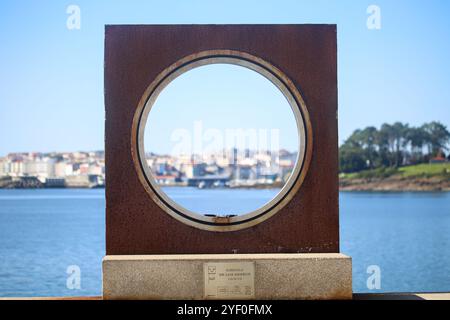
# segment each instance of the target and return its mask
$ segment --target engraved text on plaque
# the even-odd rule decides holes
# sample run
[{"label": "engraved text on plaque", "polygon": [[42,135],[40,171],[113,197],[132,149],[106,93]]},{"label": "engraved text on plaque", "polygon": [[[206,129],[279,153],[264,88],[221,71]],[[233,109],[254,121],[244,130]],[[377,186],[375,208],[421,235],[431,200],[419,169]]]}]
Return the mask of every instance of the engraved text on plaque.
[{"label": "engraved text on plaque", "polygon": [[255,262],[230,262],[228,263],[210,262],[204,264],[204,285],[205,289],[204,296],[207,299],[246,299],[254,297],[254,286]]}]

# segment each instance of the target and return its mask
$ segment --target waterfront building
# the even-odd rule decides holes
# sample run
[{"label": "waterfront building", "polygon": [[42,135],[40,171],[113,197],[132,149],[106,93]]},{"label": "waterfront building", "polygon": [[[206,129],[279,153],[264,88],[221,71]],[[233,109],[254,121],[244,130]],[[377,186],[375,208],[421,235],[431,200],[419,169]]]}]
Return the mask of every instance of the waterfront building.
[{"label": "waterfront building", "polygon": [[173,175],[157,175],[154,177],[158,185],[174,185],[176,184],[177,176]]},{"label": "waterfront building", "polygon": [[45,178],[55,176],[55,160],[48,158],[38,158],[35,160],[27,160],[23,162],[23,169],[21,175],[28,176],[33,176],[45,180]]},{"label": "waterfront building", "polygon": [[22,159],[18,159],[14,161],[12,161],[10,162],[9,173],[9,175],[18,177],[19,176],[23,176],[24,174],[24,164]]},{"label": "waterfront building", "polygon": [[89,165],[88,170],[88,174],[93,175],[100,175],[104,174],[104,166],[101,166],[99,163],[95,162],[90,164]]},{"label": "waterfront building", "polygon": [[10,164],[9,161],[5,158],[1,158],[0,161],[0,176],[6,176],[8,175],[10,171],[9,166],[10,168]]},{"label": "waterfront building", "polygon": [[62,161],[58,161],[60,162],[56,162],[54,166],[54,173],[55,177],[64,177],[67,175],[66,171],[67,163],[66,163]]},{"label": "waterfront building", "polygon": [[193,178],[198,176],[202,176],[205,175],[206,164],[205,163],[201,163],[193,164],[195,163],[191,163],[187,165],[184,165],[183,168],[183,172],[181,173],[184,173],[185,177],[189,178]]}]

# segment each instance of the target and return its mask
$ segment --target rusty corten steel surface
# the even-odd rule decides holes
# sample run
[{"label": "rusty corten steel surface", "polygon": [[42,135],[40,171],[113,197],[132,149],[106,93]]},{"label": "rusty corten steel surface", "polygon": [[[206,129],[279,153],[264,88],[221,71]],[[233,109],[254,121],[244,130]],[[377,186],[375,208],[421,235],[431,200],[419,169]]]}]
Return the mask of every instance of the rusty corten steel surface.
[{"label": "rusty corten steel surface", "polygon": [[[339,252],[338,166],[336,25],[162,25],[122,26],[106,26],[105,51],[105,95],[106,115],[105,134],[106,170],[106,255],[134,254],[270,253],[282,253],[311,252],[318,253]],[[185,225],[171,217],[154,202],[140,181],[131,155],[131,138],[133,119],[138,103],[147,87],[159,73],[178,60],[193,53],[217,49],[228,49],[246,52],[261,58],[276,66],[292,80],[304,98],[310,115],[314,141],[311,164],[303,185],[288,205],[271,218],[251,228],[238,231],[221,233],[201,230]]]}]

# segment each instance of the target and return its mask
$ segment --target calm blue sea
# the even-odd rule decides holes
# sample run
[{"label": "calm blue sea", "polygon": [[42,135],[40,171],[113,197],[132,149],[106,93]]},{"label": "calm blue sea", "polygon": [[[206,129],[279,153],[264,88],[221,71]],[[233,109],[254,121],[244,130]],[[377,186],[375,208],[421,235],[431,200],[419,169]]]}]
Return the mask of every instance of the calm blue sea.
[{"label": "calm blue sea", "polygon": [[[104,213],[105,207],[104,190],[47,189],[43,190],[0,190],[0,296],[58,296],[101,295],[101,260],[105,253],[104,230]],[[340,193],[341,231],[341,251],[353,257],[354,291],[359,292],[425,292],[450,291],[450,193]],[[197,203],[204,203],[205,207],[198,210],[213,210],[224,207],[226,212],[238,210],[239,201],[250,207],[268,201],[275,191],[265,190],[205,190],[209,201],[201,202],[197,190],[190,190],[191,196],[177,189],[165,190],[180,202],[192,208]],[[369,290],[366,284],[368,276],[367,269],[375,264],[381,270],[381,290]],[[79,266],[81,273],[81,289],[67,289],[68,270],[69,266]]]}]

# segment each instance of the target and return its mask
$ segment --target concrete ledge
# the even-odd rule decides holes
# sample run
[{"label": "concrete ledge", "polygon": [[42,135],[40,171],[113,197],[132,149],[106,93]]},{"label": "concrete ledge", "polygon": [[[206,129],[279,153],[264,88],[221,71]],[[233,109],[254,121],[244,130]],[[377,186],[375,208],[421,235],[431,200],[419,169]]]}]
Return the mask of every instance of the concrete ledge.
[{"label": "concrete ledge", "polygon": [[373,294],[367,293],[363,294],[354,294],[353,297],[354,300],[391,300],[389,301],[396,300],[425,300],[429,301],[434,300],[450,300],[450,293],[383,293]]},{"label": "concrete ledge", "polygon": [[[450,293],[386,293],[378,294],[353,294],[353,300],[446,300],[450,301]],[[83,296],[79,297],[1,297],[0,301],[21,300],[90,300],[94,301],[103,299],[103,296]]]},{"label": "concrete ledge", "polygon": [[205,279],[204,268],[206,263],[254,263],[254,293],[250,299],[315,299],[352,299],[352,273],[351,258],[341,254],[245,254],[225,255],[178,255],[106,256],[103,260],[103,299],[173,299],[196,300],[205,299]]}]

